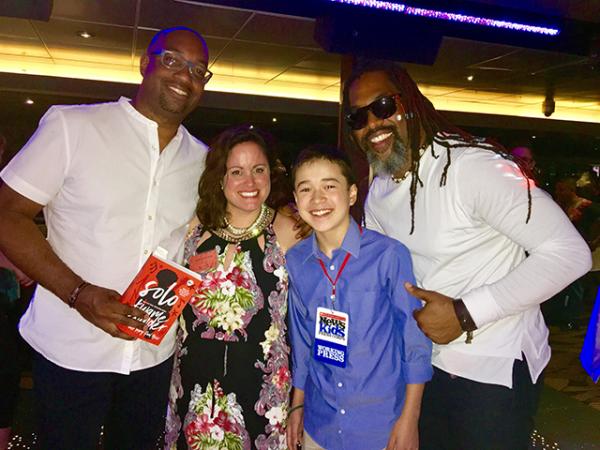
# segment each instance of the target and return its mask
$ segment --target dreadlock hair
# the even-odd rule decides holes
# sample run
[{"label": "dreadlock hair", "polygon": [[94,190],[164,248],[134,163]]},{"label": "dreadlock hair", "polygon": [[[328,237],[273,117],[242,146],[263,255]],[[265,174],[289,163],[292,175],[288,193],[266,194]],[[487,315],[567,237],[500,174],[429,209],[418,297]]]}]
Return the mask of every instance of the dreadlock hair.
[{"label": "dreadlock hair", "polygon": [[[447,174],[451,161],[451,150],[472,147],[494,151],[507,159],[512,160],[504,148],[499,144],[490,139],[477,138],[452,124],[448,119],[436,110],[430,100],[423,95],[414,81],[400,64],[392,61],[376,59],[363,59],[359,58],[353,68],[351,73],[344,83],[343,94],[343,107],[344,117],[351,112],[349,97],[350,87],[364,74],[370,72],[384,72],[396,87],[401,98],[401,102],[410,120],[407,120],[408,148],[411,153],[411,166],[409,170],[411,174],[410,194],[411,224],[410,234],[413,234],[415,227],[414,212],[417,188],[424,185],[418,174],[420,165],[421,151],[427,147],[434,158],[438,158],[434,150],[433,143],[437,143],[446,149],[447,161],[440,179],[440,187],[445,186],[447,179]],[[531,215],[531,194],[529,181],[527,182],[528,200],[527,224]],[[352,136],[350,128],[346,123],[344,127],[346,135]],[[351,142],[359,146],[352,137]],[[527,178],[521,169],[523,176]]]}]

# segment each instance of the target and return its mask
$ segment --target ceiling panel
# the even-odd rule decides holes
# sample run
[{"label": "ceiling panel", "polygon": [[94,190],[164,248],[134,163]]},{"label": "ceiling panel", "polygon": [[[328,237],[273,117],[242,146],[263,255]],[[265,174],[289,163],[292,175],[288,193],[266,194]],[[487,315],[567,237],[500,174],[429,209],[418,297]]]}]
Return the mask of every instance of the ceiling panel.
[{"label": "ceiling panel", "polygon": [[57,18],[105,24],[111,24],[127,26],[134,26],[135,22],[136,0],[103,0],[99,1],[93,0],[54,0],[54,5],[52,13],[52,18]]},{"label": "ceiling panel", "polygon": [[139,26],[148,28],[159,29],[177,26],[188,26],[206,36],[226,38],[230,38],[234,36],[252,14],[248,12],[182,3],[171,0],[141,0]]},{"label": "ceiling panel", "polygon": [[286,69],[282,66],[278,65],[263,65],[259,64],[247,65],[237,64],[233,61],[219,60],[209,67],[215,75],[221,75],[231,77],[239,77],[245,79],[255,79],[263,82],[267,82],[280,74]]},{"label": "ceiling panel", "polygon": [[134,63],[137,64],[137,60],[132,62],[131,52],[127,49],[109,49],[94,47],[88,47],[84,49],[80,49],[67,46],[55,45],[49,45],[49,51],[55,61],[62,60],[65,62],[74,63],[80,62],[85,63],[95,63],[111,65],[123,65],[131,67]]},{"label": "ceiling panel", "polygon": [[284,70],[288,67],[295,64],[313,54],[312,50],[300,48],[248,42],[246,41],[232,41],[223,51],[219,56],[218,62],[224,61],[230,61],[238,64],[261,65],[268,65],[280,67]]},{"label": "ceiling panel", "polygon": [[38,37],[32,25],[34,22],[21,19],[2,17],[0,17],[0,37],[10,37],[26,39],[33,39],[37,41]]},{"label": "ceiling panel", "polygon": [[20,56],[25,57],[50,58],[50,55],[45,47],[39,39],[35,40],[31,39],[23,40],[25,39],[6,37],[0,37],[0,58],[6,58],[6,55]]},{"label": "ceiling panel", "polygon": [[318,49],[319,45],[313,40],[314,20],[276,16],[264,14],[256,14],[236,37],[237,39],[267,43],[276,43],[282,45],[301,47],[306,47]]},{"label": "ceiling panel", "polygon": [[310,56],[295,64],[295,67],[305,69],[313,70],[319,72],[340,75],[341,60],[341,56],[336,54],[327,53],[321,50],[313,52]]},{"label": "ceiling panel", "polygon": [[[211,54],[211,68],[216,74],[207,89],[233,92],[335,101],[339,98],[341,55],[323,52],[313,41],[314,21],[201,5],[194,5],[174,0],[55,0],[52,18],[48,23],[16,19],[0,18],[0,71],[55,76],[77,77],[135,83],[139,81],[138,60],[157,29],[181,25],[190,26],[205,35]],[[541,103],[549,81],[555,86],[558,113],[560,101],[565,102],[562,109],[594,111],[593,121],[600,121],[596,108],[600,103],[600,71],[589,58],[570,55],[453,38],[444,38],[436,62],[431,66],[407,64],[408,70],[427,95],[432,97],[441,108],[469,111],[484,104],[487,110],[494,101],[506,106],[505,115],[520,108],[541,116]],[[596,14],[600,8],[600,1],[521,0],[525,9],[537,3],[583,15]],[[95,35],[94,39],[84,40],[76,36],[76,31],[85,30]],[[397,45],[413,45],[410,40]],[[467,75],[475,75],[472,81],[467,80]]]},{"label": "ceiling panel", "polygon": [[[91,51],[95,48],[112,49],[124,49],[131,52],[133,35],[133,28],[119,27],[107,25],[93,24],[53,19],[48,22],[36,22],[34,26],[38,31],[41,38],[49,47],[54,46],[80,48],[84,50],[88,47]],[[86,31],[93,35],[91,38],[85,39],[76,34],[81,31]]]},{"label": "ceiling panel", "polygon": [[286,71],[277,76],[273,81],[314,84],[324,86],[328,86],[332,85],[338,81],[340,75],[331,75],[311,70],[293,68]]}]

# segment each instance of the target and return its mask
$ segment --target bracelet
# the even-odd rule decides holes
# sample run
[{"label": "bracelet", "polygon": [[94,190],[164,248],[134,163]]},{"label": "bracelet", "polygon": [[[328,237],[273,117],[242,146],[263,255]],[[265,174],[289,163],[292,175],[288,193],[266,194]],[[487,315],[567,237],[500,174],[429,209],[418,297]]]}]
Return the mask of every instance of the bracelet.
[{"label": "bracelet", "polygon": [[74,308],[76,302],[80,294],[86,287],[90,286],[90,283],[83,281],[72,291],[67,300],[67,304],[70,308]]},{"label": "bracelet", "polygon": [[468,344],[472,343],[473,337],[473,331],[477,329],[477,327],[465,305],[462,299],[453,300],[453,305],[455,312],[460,324],[462,331],[467,333],[466,340],[465,342]]},{"label": "bracelet", "polygon": [[291,413],[298,409],[303,408],[304,404],[299,404],[289,409],[288,414],[288,418],[291,414]]}]

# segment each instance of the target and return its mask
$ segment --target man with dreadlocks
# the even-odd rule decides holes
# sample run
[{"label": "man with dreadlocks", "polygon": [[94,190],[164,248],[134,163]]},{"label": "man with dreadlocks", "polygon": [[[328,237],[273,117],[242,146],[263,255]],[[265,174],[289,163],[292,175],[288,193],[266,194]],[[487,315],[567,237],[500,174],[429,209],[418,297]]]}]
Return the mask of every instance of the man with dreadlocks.
[{"label": "man with dreadlocks", "polygon": [[421,449],[527,449],[541,383],[540,376],[549,359],[548,333],[538,305],[589,270],[590,251],[568,219],[551,198],[526,178],[514,163],[506,159],[499,146],[473,137],[449,123],[422,94],[404,69],[395,63],[371,60],[359,63],[345,84],[344,99],[346,130],[351,140],[364,151],[369,161],[371,182],[365,208],[366,226],[402,241],[412,253],[416,278],[421,288],[407,284],[408,291],[423,301],[425,306],[415,316],[420,327],[435,343],[433,353],[434,377],[425,389],[420,424]]}]

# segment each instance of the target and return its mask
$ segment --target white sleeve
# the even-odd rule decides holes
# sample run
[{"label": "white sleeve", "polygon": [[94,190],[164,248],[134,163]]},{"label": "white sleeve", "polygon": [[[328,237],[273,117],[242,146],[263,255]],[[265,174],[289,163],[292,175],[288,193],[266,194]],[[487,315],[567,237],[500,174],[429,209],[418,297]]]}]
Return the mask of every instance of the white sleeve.
[{"label": "white sleeve", "polygon": [[[591,255],[588,246],[563,212],[547,193],[537,187],[523,176],[515,164],[491,152],[478,152],[480,156],[464,155],[455,174],[459,181],[459,196],[473,220],[481,220],[525,249],[530,255],[505,276],[493,283],[476,288],[465,294],[462,298],[475,323],[478,327],[524,311],[543,302],[586,273],[591,268]],[[527,182],[531,185],[531,217],[527,224],[528,205]]]},{"label": "white sleeve", "polygon": [[377,220],[375,215],[371,209],[369,199],[370,195],[370,191],[372,187],[372,184],[369,189],[369,193],[366,198],[364,207],[365,223],[365,228],[376,231],[382,234],[385,234],[384,230]]},{"label": "white sleeve", "polygon": [[69,139],[66,124],[62,113],[58,107],[51,107],[42,118],[36,131],[26,144],[1,172],[0,176],[7,185],[20,194],[41,205],[46,205],[55,197],[63,184],[70,161]]}]

